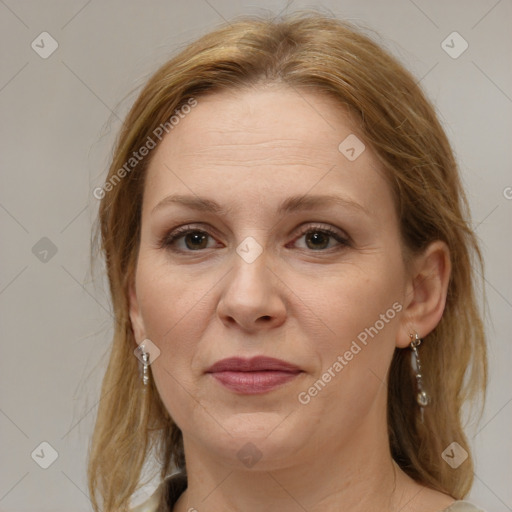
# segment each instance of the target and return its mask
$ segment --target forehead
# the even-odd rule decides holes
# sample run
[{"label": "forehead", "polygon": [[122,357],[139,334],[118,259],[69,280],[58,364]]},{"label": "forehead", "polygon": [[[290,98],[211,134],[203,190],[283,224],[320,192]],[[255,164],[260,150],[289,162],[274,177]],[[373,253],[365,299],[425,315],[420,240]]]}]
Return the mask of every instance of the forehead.
[{"label": "forehead", "polygon": [[[371,194],[390,200],[388,187],[369,146],[363,146],[361,135],[357,137],[354,120],[345,109],[327,95],[301,91],[282,86],[218,92],[197,99],[197,105],[187,114],[182,114],[179,122],[163,139],[157,148],[147,172],[144,203],[144,210],[152,209],[168,193],[207,195],[212,192],[222,201],[236,202],[263,195],[270,200],[274,197],[281,199],[284,194],[305,194],[314,187],[317,193],[333,192],[337,189],[370,209],[378,206]],[[347,139],[360,155],[351,160],[341,151]]]},{"label": "forehead", "polygon": [[251,89],[229,90],[214,93],[198,99],[198,104],[164,140],[159,149],[175,156],[172,146],[179,148],[180,160],[201,159],[212,155],[229,157],[234,155],[238,161],[242,150],[247,161],[256,160],[271,156],[275,157],[284,156],[287,163],[291,153],[306,157],[314,152],[315,160],[322,156],[322,164],[332,163],[333,150],[337,149],[336,141],[340,141],[347,135],[353,132],[349,120],[348,113],[330,97],[314,92],[306,92],[279,85]]}]

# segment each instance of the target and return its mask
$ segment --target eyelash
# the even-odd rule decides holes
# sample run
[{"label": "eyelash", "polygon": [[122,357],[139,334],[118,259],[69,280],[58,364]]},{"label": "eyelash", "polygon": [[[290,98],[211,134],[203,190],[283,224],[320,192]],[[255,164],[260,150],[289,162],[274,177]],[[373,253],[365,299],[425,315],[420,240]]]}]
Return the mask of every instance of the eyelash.
[{"label": "eyelash", "polygon": [[[189,250],[176,249],[172,245],[178,240],[191,233],[199,233],[214,238],[212,235],[205,230],[188,226],[183,226],[165,234],[159,241],[158,246],[161,249],[167,249],[177,253],[186,253],[201,252],[207,249]],[[316,226],[312,225],[302,231],[297,238],[294,239],[294,242],[309,233],[319,233],[330,236],[338,242],[338,247],[333,247],[326,249],[308,249],[312,252],[330,252],[333,250],[339,250],[344,247],[351,246],[350,241],[348,237],[344,238],[340,233],[329,227],[325,226]]]}]

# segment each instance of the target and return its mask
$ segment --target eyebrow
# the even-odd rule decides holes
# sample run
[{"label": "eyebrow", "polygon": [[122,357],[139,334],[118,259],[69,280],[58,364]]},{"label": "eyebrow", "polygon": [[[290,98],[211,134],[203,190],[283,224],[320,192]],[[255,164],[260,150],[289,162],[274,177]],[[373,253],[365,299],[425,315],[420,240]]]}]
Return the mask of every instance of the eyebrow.
[{"label": "eyebrow", "polygon": [[[359,211],[369,216],[368,210],[361,205],[353,200],[334,195],[303,195],[289,197],[281,203],[277,209],[277,215],[282,215],[303,210],[317,209],[322,207],[331,206],[336,206]],[[214,213],[220,215],[225,215],[230,212],[233,208],[226,208],[221,206],[213,200],[204,197],[187,195],[170,195],[161,200],[152,210],[151,214],[170,205],[176,204],[199,211]]]}]

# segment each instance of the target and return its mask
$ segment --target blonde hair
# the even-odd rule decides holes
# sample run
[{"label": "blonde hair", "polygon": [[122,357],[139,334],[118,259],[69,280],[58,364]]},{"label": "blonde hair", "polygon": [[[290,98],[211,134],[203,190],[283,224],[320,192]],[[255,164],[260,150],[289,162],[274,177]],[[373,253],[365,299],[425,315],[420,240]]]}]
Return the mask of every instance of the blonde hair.
[{"label": "blonde hair", "polygon": [[[473,267],[482,273],[482,260],[477,241],[469,223],[469,211],[452,150],[433,108],[411,75],[392,57],[353,25],[308,11],[277,20],[245,17],[202,37],[166,63],[149,79],[125,120],[117,142],[107,179],[108,183],[159,126],[167,122],[176,110],[192,99],[215,91],[279,82],[299,90],[325,93],[356,114],[364,142],[371,145],[387,174],[399,214],[404,253],[419,252],[431,242],[440,239],[448,245],[453,265],[445,311],[439,324],[421,346],[424,385],[433,399],[426,409],[424,423],[420,422],[407,350],[396,349],[389,372],[388,421],[391,452],[399,466],[416,481],[460,499],[468,493],[473,479],[472,456],[455,471],[442,460],[441,453],[454,440],[470,451],[462,426],[462,406],[466,401],[484,395],[487,379],[487,366],[484,331],[474,288],[476,275]],[[185,469],[182,436],[163,404],[152,381],[144,393],[134,352],[136,345],[128,312],[128,289],[134,278],[138,249],[145,173],[154,150],[103,194],[94,239],[105,258],[116,324],[109,363],[103,382],[98,413],[89,456],[88,483],[95,511],[99,508],[97,497],[101,495],[103,511],[125,510],[138,485],[143,465],[152,450],[158,455],[162,479],[176,468]]]}]

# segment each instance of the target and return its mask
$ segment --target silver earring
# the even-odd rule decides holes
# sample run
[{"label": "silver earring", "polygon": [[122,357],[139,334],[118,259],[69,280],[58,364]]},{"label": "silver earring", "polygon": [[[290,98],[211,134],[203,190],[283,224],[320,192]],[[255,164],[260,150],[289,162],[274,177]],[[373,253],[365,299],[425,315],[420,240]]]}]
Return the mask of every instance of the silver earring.
[{"label": "silver earring", "polygon": [[141,343],[136,350],[139,354],[138,358],[140,362],[139,367],[139,372],[142,378],[143,386],[147,386],[149,382],[149,370],[150,356],[149,352],[145,351],[144,343]]},{"label": "silver earring", "polygon": [[148,352],[143,352],[142,356],[143,360],[143,378],[142,378],[144,387],[145,386],[147,386],[149,381],[149,362],[150,356]]},{"label": "silver earring", "polygon": [[422,341],[416,332],[414,336],[410,334],[411,340],[410,346],[411,348],[411,365],[415,375],[417,392],[416,397],[416,401],[420,407],[421,420],[423,424],[424,407],[426,407],[430,402],[430,397],[423,387],[422,376],[422,368],[418,352],[418,348]]}]

